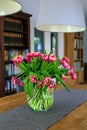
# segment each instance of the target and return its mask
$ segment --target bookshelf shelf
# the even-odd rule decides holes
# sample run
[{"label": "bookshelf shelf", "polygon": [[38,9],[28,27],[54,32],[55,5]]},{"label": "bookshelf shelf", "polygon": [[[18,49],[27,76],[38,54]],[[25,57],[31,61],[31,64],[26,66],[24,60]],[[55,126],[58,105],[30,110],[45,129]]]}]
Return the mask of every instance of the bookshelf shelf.
[{"label": "bookshelf shelf", "polygon": [[10,15],[3,17],[0,18],[0,61],[0,68],[3,68],[1,69],[0,70],[0,81],[2,81],[0,87],[0,97],[7,95],[9,95],[16,92],[17,86],[13,85],[12,82],[12,77],[21,71],[14,67],[12,60],[11,60],[14,56],[22,54],[25,57],[28,52],[29,54],[30,48],[30,17],[33,15],[22,12],[18,12],[18,13]]},{"label": "bookshelf shelf", "polygon": [[6,75],[5,76],[6,81],[7,79],[11,79],[13,77],[17,75],[8,75],[10,76]]},{"label": "bookshelf shelf", "polygon": [[13,61],[11,60],[7,60],[6,59],[5,64],[13,63]]},{"label": "bookshelf shelf", "polygon": [[83,48],[74,48],[74,50],[83,50]]},{"label": "bookshelf shelf", "polygon": [[82,39],[83,41],[83,37],[81,36],[74,36],[75,39]]},{"label": "bookshelf shelf", "polygon": [[23,49],[27,49],[27,46],[23,45],[25,46],[14,46],[6,44],[4,44],[5,49],[7,50],[14,49],[19,49],[17,50]]},{"label": "bookshelf shelf", "polygon": [[[74,33],[74,47],[77,47],[75,48],[74,49],[74,70],[79,73],[79,71],[83,70],[84,66],[83,67],[84,63],[84,59],[83,61],[84,57],[84,53],[83,55],[84,51],[83,47],[84,48],[83,44],[84,46],[83,41],[83,32],[79,32],[81,33]],[[77,39],[76,40],[76,38],[77,38]]]},{"label": "bookshelf shelf", "polygon": [[18,31],[11,29],[4,29],[5,32],[9,32],[18,33],[27,34],[27,32],[26,31],[22,31],[16,30]]},{"label": "bookshelf shelf", "polygon": [[73,61],[83,61],[83,59],[76,59]]},{"label": "bookshelf shelf", "polygon": [[17,92],[16,89],[11,90],[13,91],[6,91],[5,94],[7,96],[13,94],[15,94]]}]

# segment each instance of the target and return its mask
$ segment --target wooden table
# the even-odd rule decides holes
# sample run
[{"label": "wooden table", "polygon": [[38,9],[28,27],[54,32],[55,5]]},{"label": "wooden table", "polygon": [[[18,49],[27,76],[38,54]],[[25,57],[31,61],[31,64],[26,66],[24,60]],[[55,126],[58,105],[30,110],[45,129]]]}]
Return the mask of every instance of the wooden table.
[{"label": "wooden table", "polygon": [[[49,130],[87,130],[87,102],[84,103],[77,108],[69,114],[66,116],[61,120],[55,124],[51,127],[50,126]],[[22,105],[26,103],[27,102],[26,97],[26,96],[25,92],[23,92],[9,96],[5,96],[7,97],[0,98],[0,113],[4,112],[11,109]]]}]

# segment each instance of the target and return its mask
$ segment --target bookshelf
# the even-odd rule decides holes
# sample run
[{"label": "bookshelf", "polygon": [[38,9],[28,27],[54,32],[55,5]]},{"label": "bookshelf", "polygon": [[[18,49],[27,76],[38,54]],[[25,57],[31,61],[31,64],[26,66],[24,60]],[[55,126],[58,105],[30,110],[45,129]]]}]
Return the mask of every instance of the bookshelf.
[{"label": "bookshelf", "polygon": [[12,77],[21,71],[14,67],[12,60],[11,60],[14,56],[22,54],[25,58],[26,54],[30,51],[30,17],[33,15],[22,12],[18,12],[18,13],[3,17],[0,18],[0,69],[0,81],[2,81],[0,85],[0,97],[7,95],[12,94],[16,92],[17,92],[17,90],[16,86],[12,84]]},{"label": "bookshelf", "polygon": [[69,57],[71,61],[71,65],[74,66],[74,71],[77,75],[77,79],[74,81],[71,82],[79,83],[83,83],[84,81],[84,41],[83,32],[77,32],[75,33],[65,33],[64,36],[64,43],[65,47],[64,45],[65,49],[64,47],[65,52],[64,53],[66,57],[67,55],[68,59]]},{"label": "bookshelf", "polygon": [[74,68],[75,72],[80,71],[78,70],[83,70],[84,67],[83,66],[84,60],[83,62],[84,56],[83,52],[84,54],[83,50],[84,46],[83,45],[83,32],[78,33],[80,32],[76,33],[74,33]]}]

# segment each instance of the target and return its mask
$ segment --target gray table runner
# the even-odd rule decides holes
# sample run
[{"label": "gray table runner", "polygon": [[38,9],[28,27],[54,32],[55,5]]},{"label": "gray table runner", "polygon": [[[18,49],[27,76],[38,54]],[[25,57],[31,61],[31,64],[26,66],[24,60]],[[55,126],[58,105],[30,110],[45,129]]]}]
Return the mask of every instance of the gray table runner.
[{"label": "gray table runner", "polygon": [[81,90],[71,89],[71,92],[69,93],[64,89],[60,91],[55,93],[55,101],[53,106],[46,112],[36,112],[30,109],[28,105],[26,104],[20,107],[18,107],[14,109],[8,111],[4,113],[0,114],[0,130],[46,130],[54,124],[65,116],[73,110],[78,106],[84,102],[87,101],[87,90]]}]

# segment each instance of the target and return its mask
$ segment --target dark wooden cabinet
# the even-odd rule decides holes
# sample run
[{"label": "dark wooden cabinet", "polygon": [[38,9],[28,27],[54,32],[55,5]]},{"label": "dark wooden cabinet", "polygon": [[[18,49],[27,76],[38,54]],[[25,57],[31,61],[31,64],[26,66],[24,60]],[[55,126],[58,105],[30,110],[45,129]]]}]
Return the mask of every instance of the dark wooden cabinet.
[{"label": "dark wooden cabinet", "polygon": [[[10,67],[13,67],[13,62],[12,64],[11,58],[15,56],[17,53],[17,55],[19,54],[26,53],[30,51],[30,17],[33,15],[22,12],[18,12],[18,13],[11,15],[3,17],[0,17],[0,97],[7,95],[5,94],[10,94],[16,92],[15,88],[11,86],[12,85],[11,80],[12,76],[14,75],[13,72],[12,68]],[[8,81],[10,82],[7,82]],[[9,85],[10,84],[10,87]],[[8,87],[10,88],[7,88]]]}]

